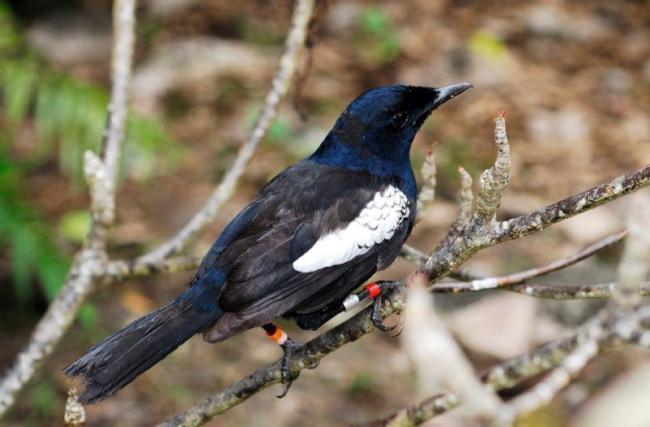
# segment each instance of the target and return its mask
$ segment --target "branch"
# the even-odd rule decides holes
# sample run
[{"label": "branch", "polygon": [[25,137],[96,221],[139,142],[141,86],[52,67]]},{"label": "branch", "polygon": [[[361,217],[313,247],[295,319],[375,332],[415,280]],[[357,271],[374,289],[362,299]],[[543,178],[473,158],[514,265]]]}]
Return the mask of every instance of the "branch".
[{"label": "branch", "polygon": [[285,45],[285,50],[280,60],[279,66],[265,100],[264,107],[257,118],[253,129],[249,137],[241,147],[233,164],[211,196],[183,228],[167,241],[149,253],[142,256],[139,261],[146,262],[154,262],[179,253],[192,241],[199,235],[201,231],[215,219],[220,209],[232,194],[247,165],[264,136],[277,112],[280,100],[287,92],[296,70],[297,63],[304,46],[308,31],[308,26],[314,12],[314,0],[301,0],[296,5]]},{"label": "branch", "polygon": [[[491,368],[482,377],[482,381],[490,388],[495,391],[513,388],[525,380],[531,379],[544,372],[556,368],[537,385],[525,393],[508,402],[502,410],[502,423],[510,423],[514,416],[530,410],[548,401],[548,396],[557,394],[577,372],[607,344],[612,343],[611,339],[616,329],[612,317],[604,310],[579,328],[574,335],[548,343],[526,354]],[[431,397],[414,406],[400,410],[389,416],[354,426],[358,427],[376,427],[396,425],[404,425],[413,426],[422,424],[433,417],[444,413],[462,404],[452,392]],[[650,307],[641,307],[618,321],[644,328],[650,328]],[[639,329],[627,341],[631,343],[650,345],[650,332]],[[637,342],[643,335],[647,341]]]},{"label": "branch", "polygon": [[511,287],[524,283],[533,278],[539,277],[565,268],[592,256],[597,253],[619,242],[627,236],[627,231],[624,230],[608,236],[588,246],[576,253],[559,259],[542,266],[504,276],[476,279],[463,283],[442,283],[435,286],[434,293],[456,293],[476,291],[506,287]]},{"label": "branch", "polygon": [[416,221],[421,220],[424,216],[427,209],[434,200],[437,181],[436,180],[436,172],[435,157],[433,148],[429,148],[427,155],[421,169],[422,185],[417,198],[417,212]]},{"label": "branch", "polygon": [[[598,284],[578,285],[566,285],[526,284],[509,287],[504,289],[511,291],[530,296],[539,298],[560,300],[583,299],[598,299],[611,298],[614,290],[618,288],[618,283],[602,283]],[[641,295],[646,296],[650,296],[650,282],[645,282],[641,284]]]},{"label": "branch", "polygon": [[122,281],[129,278],[141,276],[145,276],[156,273],[172,273],[186,271],[192,271],[198,268],[201,261],[201,257],[193,256],[178,256],[180,257],[167,258],[159,260],[148,262],[141,259],[129,260],[117,260],[109,261],[105,267],[104,276],[106,284]]},{"label": "branch", "polygon": [[18,393],[33,376],[44,360],[52,351],[74,319],[78,310],[87,296],[93,289],[96,278],[101,271],[107,257],[105,249],[107,233],[114,219],[116,178],[127,110],[127,91],[131,73],[133,44],[134,40],[134,18],[135,0],[116,0],[113,11],[113,27],[114,31],[112,61],[112,87],[106,127],[102,144],[102,159],[90,152],[86,152],[84,168],[90,189],[92,222],[89,233],[80,251],[76,254],[70,271],[61,290],[37,324],[27,345],[19,354],[0,382],[0,419],[13,404]]},{"label": "branch", "polygon": [[568,385],[571,381],[598,353],[602,345],[610,335],[605,321],[597,319],[588,323],[583,329],[583,333],[577,340],[578,344],[564,359],[560,364],[531,389],[509,401],[502,409],[501,419],[503,423],[512,424],[518,416],[532,411],[548,403],[563,389]]},{"label": "branch", "polygon": [[505,221],[495,223],[492,229],[483,229],[484,233],[477,232],[479,224],[474,223],[465,229],[463,235],[457,236],[446,245],[438,249],[436,254],[428,260],[423,269],[425,273],[433,277],[441,277],[455,268],[479,250],[510,240],[516,239],[542,230],[551,225],[601,205],[615,200],[625,195],[650,185],[650,164],[634,171],[618,177],[583,192],[524,215]]},{"label": "branch", "polygon": [[445,413],[458,406],[460,402],[456,396],[450,393],[446,393],[430,397],[413,406],[400,410],[382,418],[367,422],[352,425],[351,427],[397,427],[418,425],[440,414]]},{"label": "branch", "polygon": [[542,230],[551,225],[589,210],[606,203],[611,202],[625,195],[650,185],[650,163],[632,172],[620,176],[583,192],[537,210],[526,215],[520,216],[501,223],[498,235],[499,242],[515,239]]}]

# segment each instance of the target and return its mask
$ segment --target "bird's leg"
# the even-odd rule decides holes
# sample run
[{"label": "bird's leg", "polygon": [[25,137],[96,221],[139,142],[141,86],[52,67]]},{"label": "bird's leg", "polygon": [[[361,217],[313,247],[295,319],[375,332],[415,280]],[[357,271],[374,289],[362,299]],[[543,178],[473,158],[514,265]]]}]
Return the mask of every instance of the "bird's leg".
[{"label": "bird's leg", "polygon": [[290,338],[281,328],[272,323],[267,323],[262,326],[269,338],[270,339],[278,344],[283,349],[283,355],[281,367],[281,380],[283,388],[281,394],[275,397],[282,398],[287,394],[293,382],[293,378],[291,378],[290,363],[294,353],[298,348],[302,347],[302,344],[297,343]]},{"label": "bird's leg", "polygon": [[361,291],[349,295],[343,302],[344,311],[348,311],[362,302],[367,299],[373,299],[373,307],[371,317],[374,326],[378,329],[385,332],[392,332],[397,326],[386,327],[381,316],[381,311],[383,296],[392,290],[402,286],[402,282],[388,281],[380,281],[366,284]]}]

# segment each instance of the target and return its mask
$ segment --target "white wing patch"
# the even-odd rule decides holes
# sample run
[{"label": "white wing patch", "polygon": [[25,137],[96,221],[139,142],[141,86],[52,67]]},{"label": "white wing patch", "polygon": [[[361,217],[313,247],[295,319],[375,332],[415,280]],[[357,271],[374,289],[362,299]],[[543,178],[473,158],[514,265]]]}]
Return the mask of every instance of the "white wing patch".
[{"label": "white wing patch", "polygon": [[409,217],[409,203],[407,197],[398,189],[393,186],[388,186],[385,190],[376,193],[373,199],[364,207],[356,218],[344,228],[332,232],[319,238],[313,246],[293,263],[294,270],[304,273],[312,272],[323,268],[342,264],[369,251],[373,246],[391,238],[403,221]]}]

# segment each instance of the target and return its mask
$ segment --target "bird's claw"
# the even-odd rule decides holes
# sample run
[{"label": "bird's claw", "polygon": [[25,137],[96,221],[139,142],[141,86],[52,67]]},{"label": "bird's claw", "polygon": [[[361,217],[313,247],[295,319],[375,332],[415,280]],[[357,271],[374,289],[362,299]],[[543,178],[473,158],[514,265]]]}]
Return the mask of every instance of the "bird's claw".
[{"label": "bird's claw", "polygon": [[392,332],[396,326],[387,326],[384,324],[384,320],[381,314],[383,299],[381,295],[378,295],[373,301],[373,305],[372,309],[371,320],[375,328],[384,332]]},{"label": "bird's claw", "polygon": [[393,331],[395,331],[399,325],[399,323],[391,326],[387,326],[384,324],[384,320],[381,314],[381,311],[384,297],[395,289],[399,288],[402,284],[398,282],[379,282],[382,292],[373,299],[373,305],[372,309],[371,320],[375,328],[384,332],[389,332],[392,336],[397,336],[401,332],[401,328],[393,335]]},{"label": "bird's claw", "polygon": [[290,338],[287,338],[285,342],[281,346],[284,353],[283,355],[281,367],[281,374],[282,392],[275,397],[282,398],[286,396],[294,380],[298,377],[299,373],[296,373],[295,377],[292,378],[290,368],[292,358],[297,349],[303,346],[297,343]]}]

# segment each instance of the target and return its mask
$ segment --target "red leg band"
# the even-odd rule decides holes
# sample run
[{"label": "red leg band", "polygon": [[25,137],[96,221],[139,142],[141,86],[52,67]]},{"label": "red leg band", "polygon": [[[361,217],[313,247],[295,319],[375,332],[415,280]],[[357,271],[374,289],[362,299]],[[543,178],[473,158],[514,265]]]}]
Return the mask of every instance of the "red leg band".
[{"label": "red leg band", "polygon": [[378,284],[373,282],[366,285],[365,288],[368,291],[370,298],[374,299],[375,298],[381,293],[381,288]]}]

